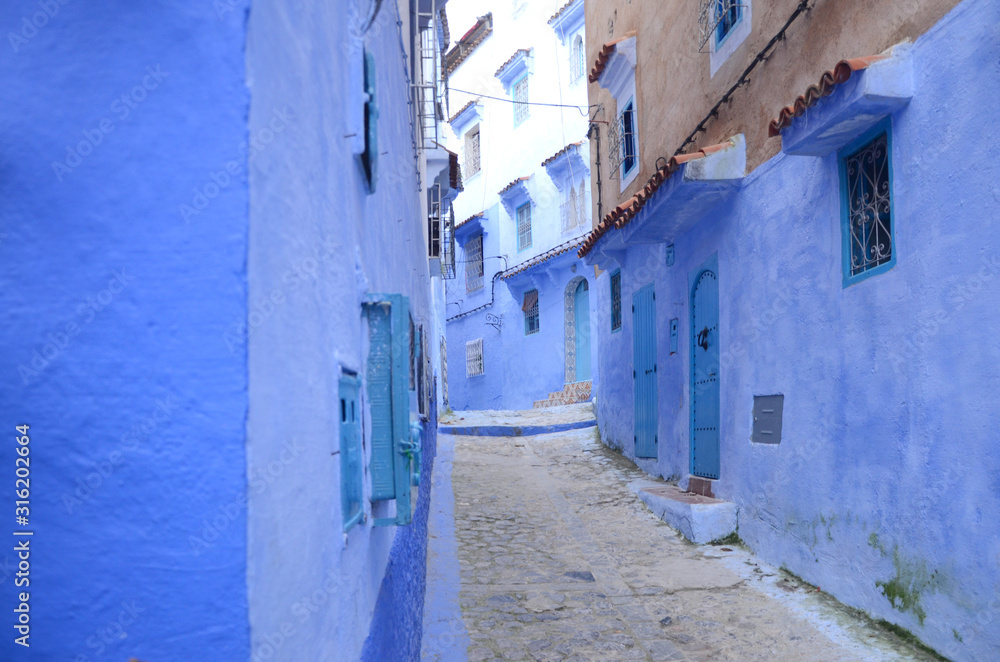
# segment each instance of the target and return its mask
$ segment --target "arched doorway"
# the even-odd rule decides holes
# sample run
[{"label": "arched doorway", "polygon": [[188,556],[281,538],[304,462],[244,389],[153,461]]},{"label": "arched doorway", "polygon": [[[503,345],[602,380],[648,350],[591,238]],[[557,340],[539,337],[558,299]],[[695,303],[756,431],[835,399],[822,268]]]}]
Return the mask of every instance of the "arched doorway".
[{"label": "arched doorway", "polygon": [[567,384],[577,382],[591,380],[591,351],[590,346],[591,334],[589,310],[589,284],[583,276],[577,276],[568,282],[565,292],[565,380]]}]

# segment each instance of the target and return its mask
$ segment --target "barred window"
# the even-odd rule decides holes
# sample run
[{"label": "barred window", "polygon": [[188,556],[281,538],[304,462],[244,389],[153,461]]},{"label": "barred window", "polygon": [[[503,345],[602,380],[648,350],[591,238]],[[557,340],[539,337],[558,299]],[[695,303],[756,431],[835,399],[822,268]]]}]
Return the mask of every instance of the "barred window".
[{"label": "barred window", "polygon": [[582,38],[579,34],[574,40],[571,52],[571,61],[570,65],[571,77],[571,81],[579,80],[585,74],[585,55]]},{"label": "barred window", "polygon": [[480,376],[484,374],[483,343],[483,338],[466,342],[466,371],[467,377]]},{"label": "barred window", "polygon": [[614,125],[609,128],[609,145],[610,173],[613,178],[617,173],[619,179],[624,179],[633,169],[637,162],[637,124],[635,115],[634,98],[630,98],[620,112]]},{"label": "barred window", "polygon": [[611,275],[610,279],[611,319],[611,325],[612,331],[620,330],[622,324],[621,305],[621,274],[619,269]]},{"label": "barred window", "polygon": [[514,127],[519,125],[528,118],[529,114],[528,97],[528,78],[526,74],[513,85],[514,113]]},{"label": "barred window", "polygon": [[522,308],[524,315],[525,335],[531,335],[539,332],[540,328],[538,293],[538,289],[533,289],[525,292]]},{"label": "barred window", "polygon": [[482,234],[479,234],[469,239],[465,246],[465,265],[466,283],[467,291],[471,292],[483,287],[483,276],[484,272],[483,257],[483,238]]},{"label": "barred window", "polygon": [[715,0],[715,16],[716,24],[715,45],[717,49],[732,30],[739,22],[742,15],[742,2],[739,0]]},{"label": "barred window", "polygon": [[532,243],[531,222],[531,208],[530,203],[525,203],[516,209],[517,223],[518,249],[520,251],[530,247]]},{"label": "barred window", "polygon": [[893,260],[893,232],[891,213],[891,181],[890,144],[887,126],[880,126],[873,137],[862,137],[863,144],[859,146],[855,143],[847,148],[841,158],[841,184],[844,191],[844,253],[844,278],[849,281],[878,268],[882,271],[891,267]]},{"label": "barred window", "polygon": [[479,172],[481,168],[480,151],[480,127],[477,125],[473,130],[466,134],[464,143],[465,163],[465,169],[464,176],[469,177]]}]

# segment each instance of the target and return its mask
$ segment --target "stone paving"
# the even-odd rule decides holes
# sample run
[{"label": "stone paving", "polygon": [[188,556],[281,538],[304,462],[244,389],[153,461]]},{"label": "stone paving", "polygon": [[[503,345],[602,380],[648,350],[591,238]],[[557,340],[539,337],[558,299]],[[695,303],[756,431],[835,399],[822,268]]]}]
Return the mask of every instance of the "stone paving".
[{"label": "stone paving", "polygon": [[459,604],[467,636],[459,638],[469,660],[607,661],[624,660],[767,661],[933,660],[855,616],[827,596],[766,565],[739,547],[691,545],[649,511],[626,486],[630,481],[648,477],[621,456],[600,444],[595,428],[530,437],[455,437],[454,465],[451,477],[454,494],[455,532],[460,573]]}]

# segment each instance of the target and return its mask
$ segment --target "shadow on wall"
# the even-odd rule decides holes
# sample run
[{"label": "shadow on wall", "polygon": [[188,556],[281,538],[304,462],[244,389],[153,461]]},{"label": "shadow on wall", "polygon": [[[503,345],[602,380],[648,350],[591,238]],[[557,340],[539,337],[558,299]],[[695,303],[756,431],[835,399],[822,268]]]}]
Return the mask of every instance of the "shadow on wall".
[{"label": "shadow on wall", "polygon": [[368,636],[364,644],[361,657],[362,662],[407,662],[420,659],[424,598],[426,587],[426,571],[427,537],[433,464],[437,449],[437,408],[435,395],[430,398],[431,406],[429,420],[423,424],[421,477],[416,509],[411,524],[397,529],[390,553],[389,561],[376,603]]}]

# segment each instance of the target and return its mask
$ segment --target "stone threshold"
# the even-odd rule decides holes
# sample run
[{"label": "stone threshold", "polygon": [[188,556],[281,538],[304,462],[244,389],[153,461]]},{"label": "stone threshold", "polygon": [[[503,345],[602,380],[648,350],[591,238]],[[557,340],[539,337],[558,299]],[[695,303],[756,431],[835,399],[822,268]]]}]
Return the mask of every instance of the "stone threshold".
[{"label": "stone threshold", "polygon": [[699,544],[705,544],[725,537],[737,531],[738,523],[737,509],[735,504],[699,494],[684,491],[675,485],[640,480],[629,483],[629,488],[649,507],[652,512],[669,525],[676,529],[690,541]]}]

